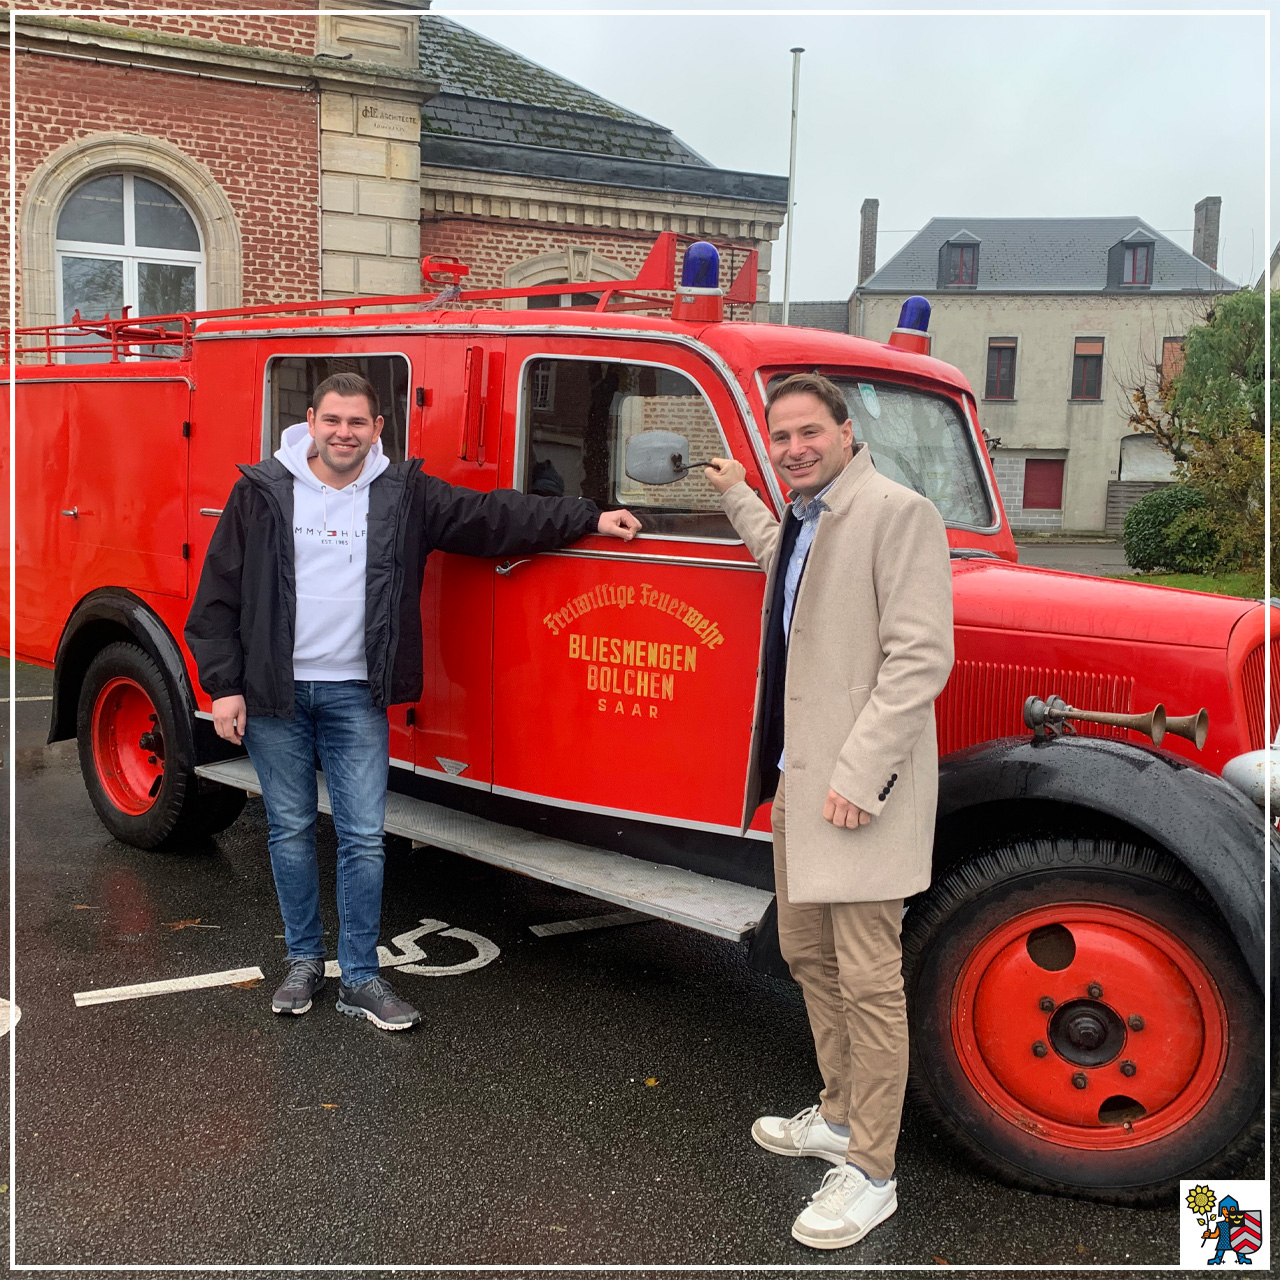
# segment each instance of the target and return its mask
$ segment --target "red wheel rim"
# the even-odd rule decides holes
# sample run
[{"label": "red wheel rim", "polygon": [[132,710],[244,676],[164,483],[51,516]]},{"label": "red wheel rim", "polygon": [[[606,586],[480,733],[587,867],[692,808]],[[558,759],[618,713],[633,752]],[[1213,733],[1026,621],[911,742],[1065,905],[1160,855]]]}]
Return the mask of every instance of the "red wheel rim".
[{"label": "red wheel rim", "polygon": [[91,729],[94,764],[100,784],[112,804],[120,811],[135,816],[146,812],[155,804],[164,776],[164,746],[154,705],[142,687],[127,677],[114,677],[101,689],[94,704]]},{"label": "red wheel rim", "polygon": [[1061,1145],[1092,1150],[1126,1149],[1161,1139],[1188,1121],[1206,1102],[1222,1073],[1228,1040],[1226,1012],[1219,991],[1203,964],[1174,934],[1136,913],[1098,903],[1061,903],[1021,913],[987,935],[966,962],[954,989],[951,1018],[952,1041],[968,1081],[1001,1117],[1030,1134]]}]

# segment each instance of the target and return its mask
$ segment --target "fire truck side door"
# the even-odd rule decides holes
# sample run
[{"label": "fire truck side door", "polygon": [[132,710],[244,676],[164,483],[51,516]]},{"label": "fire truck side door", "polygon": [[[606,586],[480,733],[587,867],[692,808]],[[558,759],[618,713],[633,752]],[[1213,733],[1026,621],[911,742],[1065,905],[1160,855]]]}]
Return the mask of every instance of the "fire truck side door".
[{"label": "fire truck side door", "polygon": [[[73,602],[99,587],[120,587],[143,595],[186,596],[188,583],[187,490],[191,386],[186,377],[94,377],[38,388],[37,397],[57,393],[57,412],[65,418],[66,480],[57,512],[59,557]],[[40,413],[34,396],[27,402],[31,412]]]},{"label": "fire truck side door", "polygon": [[603,506],[628,506],[645,525],[645,535],[631,542],[591,536],[571,548],[527,558],[494,579],[494,791],[559,805],[708,830],[736,832],[740,820],[753,703],[763,577],[721,512],[718,498],[698,469],[675,484],[659,487],[634,483],[622,469],[627,439],[644,430],[671,430],[688,439],[692,461],[731,453],[745,462],[750,484],[765,492],[733,398],[710,366],[684,347],[617,338],[598,341],[557,337],[509,339],[507,399],[518,404],[514,449],[504,481],[526,491],[590,496]]},{"label": "fire truck side door", "polygon": [[[422,594],[424,688],[420,702],[413,708],[415,772],[445,781],[488,789],[491,782],[491,665],[493,626],[494,560],[436,552],[428,558]],[[488,492],[497,486],[501,440],[504,340],[488,335],[453,336],[428,334],[425,341],[421,421],[416,436],[411,434],[410,453],[423,459],[426,471],[454,484]]]}]

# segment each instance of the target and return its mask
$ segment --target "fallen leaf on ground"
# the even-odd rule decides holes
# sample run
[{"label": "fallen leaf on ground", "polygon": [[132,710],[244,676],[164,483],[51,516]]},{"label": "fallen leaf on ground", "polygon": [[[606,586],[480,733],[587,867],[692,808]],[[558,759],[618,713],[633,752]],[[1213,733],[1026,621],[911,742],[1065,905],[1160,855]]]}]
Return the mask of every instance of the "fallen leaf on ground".
[{"label": "fallen leaf on ground", "polygon": [[161,922],[167,927],[174,931],[190,928],[200,924],[202,918],[194,918],[171,922]]},{"label": "fallen leaf on ground", "polygon": [[654,1077],[647,1077],[644,1082],[646,1086],[651,1087],[655,1086],[659,1084],[659,1080]]},{"label": "fallen leaf on ground", "polygon": [[337,1109],[340,1104],[328,1103],[321,1103],[320,1106],[325,1109]]},{"label": "fallen leaf on ground", "polygon": [[945,1266],[950,1265],[947,1260],[939,1256],[934,1256],[933,1261],[936,1265]]},{"label": "fallen leaf on ground", "polygon": [[251,989],[257,987],[262,983],[263,979],[259,978],[252,978],[230,984],[232,987],[242,989]]},{"label": "fallen leaf on ground", "polygon": [[102,909],[101,907],[85,904],[75,904],[73,907],[74,910],[91,910]]}]

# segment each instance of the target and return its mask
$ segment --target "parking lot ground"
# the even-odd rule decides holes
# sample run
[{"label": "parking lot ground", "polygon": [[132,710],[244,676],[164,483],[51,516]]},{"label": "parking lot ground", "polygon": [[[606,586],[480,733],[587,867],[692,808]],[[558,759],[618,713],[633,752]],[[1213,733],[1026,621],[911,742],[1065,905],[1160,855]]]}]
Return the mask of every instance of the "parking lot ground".
[{"label": "parking lot ground", "polygon": [[[266,854],[266,815],[256,800],[224,836],[174,853],[146,853],[113,841],[97,821],[80,780],[74,742],[45,745],[48,701],[16,702],[18,964],[16,1250],[19,1265],[192,1264],[736,1264],[861,1266],[878,1264],[1175,1265],[1177,1208],[1123,1209],[1014,1191],[975,1174],[909,1105],[899,1151],[900,1211],[857,1247],[815,1254],[792,1240],[788,1229],[828,1166],[765,1154],[748,1137],[757,1114],[798,1111],[816,1099],[819,1083],[798,989],[749,970],[742,948],[658,921],[537,938],[529,926],[614,912],[614,907],[452,855],[393,846],[387,865],[383,941],[414,934],[425,966],[461,966],[487,952],[475,940],[420,926],[436,920],[492,943],[500,953],[481,967],[435,976],[402,972],[392,980],[425,1014],[420,1030],[392,1036],[337,1014],[332,981],[305,1017],[273,1017],[268,1000],[282,969],[283,943]],[[264,980],[77,1007],[76,993],[255,966]],[[48,674],[19,667],[18,697],[45,697]],[[332,885],[334,841],[327,818],[320,825],[322,884]]]}]

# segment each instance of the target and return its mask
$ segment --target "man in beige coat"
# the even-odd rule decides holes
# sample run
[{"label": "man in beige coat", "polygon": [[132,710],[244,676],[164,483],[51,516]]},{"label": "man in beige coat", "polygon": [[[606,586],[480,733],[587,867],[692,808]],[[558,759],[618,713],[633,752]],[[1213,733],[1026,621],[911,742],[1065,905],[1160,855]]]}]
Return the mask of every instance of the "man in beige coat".
[{"label": "man in beige coat", "polygon": [[816,1248],[840,1248],[860,1239],[897,1209],[894,1161],[907,1073],[908,1045],[900,940],[903,899],[929,885],[937,793],[937,741],[933,707],[954,662],[951,581],[945,526],[932,502],[877,473],[866,444],[855,442],[843,393],[820,375],[798,374],[773,389],[766,411],[771,462],[794,497],[780,524],[745,482],[742,464],[718,458],[706,472],[735,528],[767,574],[755,716],[743,818],[744,831],[759,804],[771,796],[779,940],[783,956],[803,991],[824,1085],[819,1102],[790,1119],[768,1116],[757,1120],[751,1134],[760,1145],[779,1154],[817,1156],[835,1165],[793,1227],[793,1237]]}]

